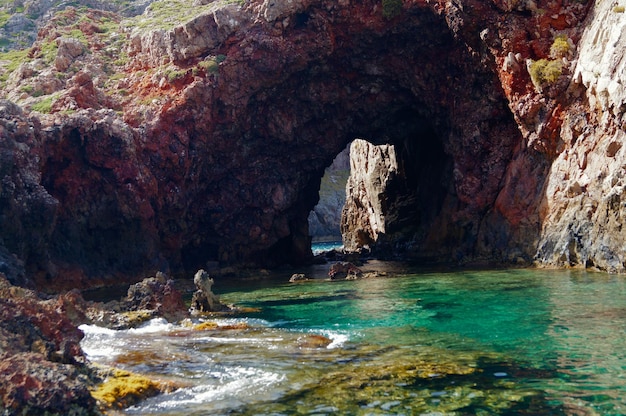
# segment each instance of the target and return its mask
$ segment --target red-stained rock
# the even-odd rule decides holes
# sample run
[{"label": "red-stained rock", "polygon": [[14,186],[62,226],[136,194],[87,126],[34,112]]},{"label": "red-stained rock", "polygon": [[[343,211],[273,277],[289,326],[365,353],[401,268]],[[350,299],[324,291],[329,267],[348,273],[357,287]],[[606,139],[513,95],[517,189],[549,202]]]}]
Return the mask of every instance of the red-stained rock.
[{"label": "red-stained rock", "polygon": [[40,353],[24,352],[0,359],[0,408],[6,415],[30,414],[69,415],[67,414],[86,415],[96,414],[95,401],[88,390],[87,376],[79,371],[78,367],[49,361]]},{"label": "red-stained rock", "polygon": [[29,414],[48,414],[52,415],[83,414],[95,414],[95,401],[88,390],[91,371],[85,365],[85,359],[79,345],[83,335],[74,323],[66,315],[72,307],[70,302],[82,303],[75,296],[67,295],[58,299],[43,300],[33,291],[11,285],[0,272],[0,411],[6,415]]},{"label": "red-stained rock", "polygon": [[[399,179],[384,192],[393,209],[386,216],[388,237],[378,247],[384,254],[448,262],[532,260],[538,252],[536,244],[552,208],[542,202],[553,162],[564,152],[564,127],[577,107],[589,113],[591,99],[584,101],[582,87],[571,88],[576,44],[580,41],[591,2],[538,1],[534,2],[464,0],[460,2],[411,0],[402,2],[402,10],[392,18],[386,16],[379,1],[265,2],[254,0],[240,6],[232,3],[181,17],[180,24],[161,30],[156,27],[159,10],[149,10],[141,19],[155,17],[154,24],[125,26],[116,40],[129,56],[119,59],[105,46],[108,36],[84,25],[64,28],[54,22],[43,30],[26,63],[7,80],[7,96],[30,108],[38,97],[22,98],[25,87],[36,85],[55,94],[50,115],[4,111],[1,124],[12,136],[1,145],[10,150],[12,171],[2,175],[16,185],[4,194],[2,234],[6,250],[25,263],[24,275],[32,276],[40,287],[64,288],[61,276],[74,276],[71,285],[86,286],[121,280],[132,282],[157,271],[189,274],[207,264],[273,266],[284,263],[299,263],[311,260],[307,216],[316,203],[322,171],[348,142],[360,136],[375,144],[392,144],[398,149]],[[84,31],[91,53],[76,55],[72,74],[42,67],[43,42],[71,35],[71,29]],[[566,37],[575,51],[564,58],[562,74],[536,88],[527,70],[532,61],[552,58],[550,49],[557,36]],[[110,13],[87,15],[98,27]],[[18,198],[32,198],[34,208],[22,209]],[[26,187],[17,178],[29,178]],[[28,141],[13,139],[21,133]]]}]

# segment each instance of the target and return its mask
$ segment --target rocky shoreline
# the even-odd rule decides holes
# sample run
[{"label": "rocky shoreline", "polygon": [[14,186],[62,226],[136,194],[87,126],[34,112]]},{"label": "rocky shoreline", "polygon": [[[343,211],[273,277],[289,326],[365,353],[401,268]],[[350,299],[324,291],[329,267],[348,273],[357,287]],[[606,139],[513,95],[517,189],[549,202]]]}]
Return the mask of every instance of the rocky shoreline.
[{"label": "rocky shoreline", "polygon": [[[210,289],[214,281],[205,270],[199,270],[194,277],[195,291],[188,306],[176,283],[161,273],[130,286],[123,298],[106,302],[86,301],[77,289],[53,296],[10,284],[4,273],[0,274],[0,408],[5,415],[27,414],[32,415],[97,415],[111,408],[127,407],[139,400],[174,389],[173,385],[122,370],[95,365],[87,360],[79,344],[84,335],[78,326],[86,324],[118,330],[136,328],[152,319],[163,318],[172,323],[189,321],[192,316],[218,316],[244,312],[235,306],[222,304]],[[329,267],[329,280],[367,278],[387,276],[379,271],[363,272],[351,263],[337,262]],[[220,329],[208,321],[197,325],[197,330]],[[293,282],[309,279],[302,274],[302,279],[292,279]],[[322,342],[321,335],[318,340],[311,339],[306,342]]]},{"label": "rocky shoreline", "polygon": [[[128,406],[135,401],[173,388],[173,386],[116,369],[96,366],[87,360],[79,344],[84,335],[78,327],[84,324],[92,324],[111,329],[126,329],[136,327],[154,318],[164,318],[171,322],[178,322],[189,318],[193,313],[232,312],[231,308],[221,304],[208,287],[199,283],[191,303],[191,309],[187,307],[180,292],[174,286],[174,282],[161,274],[131,286],[123,299],[106,303],[85,301],[79,292],[75,290],[54,297],[13,285],[0,272],[0,408],[5,415],[95,415],[111,407]],[[212,299],[211,304],[205,304],[201,299]]]}]

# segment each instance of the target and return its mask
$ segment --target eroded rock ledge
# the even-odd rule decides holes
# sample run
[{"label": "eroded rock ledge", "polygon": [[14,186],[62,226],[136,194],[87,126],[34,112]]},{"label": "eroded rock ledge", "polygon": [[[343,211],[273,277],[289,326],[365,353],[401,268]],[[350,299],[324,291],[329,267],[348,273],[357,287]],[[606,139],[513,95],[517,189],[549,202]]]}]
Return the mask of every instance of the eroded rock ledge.
[{"label": "eroded rock ledge", "polygon": [[[550,265],[591,265],[609,271],[624,271],[621,228],[623,114],[622,53],[624,42],[614,40],[623,24],[623,14],[606,4],[574,1],[389,1],[251,1],[241,2],[154,2],[141,17],[125,21],[114,13],[66,9],[44,29],[17,69],[4,64],[6,98],[0,106],[2,266],[14,282],[59,288],[100,284],[116,279],[133,280],[158,270],[175,273],[216,264],[274,265],[307,261],[310,257],[307,217],[317,201],[322,172],[347,143],[356,138],[395,146],[398,159],[395,184],[385,190],[387,233],[380,242],[368,242],[378,253],[444,262],[532,262]],[[595,27],[608,19],[616,24]]]}]

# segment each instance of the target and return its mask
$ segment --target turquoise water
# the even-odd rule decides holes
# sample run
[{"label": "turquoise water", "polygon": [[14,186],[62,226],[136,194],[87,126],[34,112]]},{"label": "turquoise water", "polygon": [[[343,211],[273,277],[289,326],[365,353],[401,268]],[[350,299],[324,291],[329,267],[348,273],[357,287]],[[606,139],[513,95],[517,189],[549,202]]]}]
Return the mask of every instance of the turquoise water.
[{"label": "turquoise water", "polygon": [[330,241],[328,242],[317,242],[312,245],[312,251],[314,255],[317,255],[327,251],[338,250],[343,249],[343,242],[339,241]]},{"label": "turquoise water", "polygon": [[[265,282],[250,289],[215,287],[222,301],[256,309],[240,316],[206,318],[223,327],[210,331],[194,331],[187,326],[156,321],[142,329],[127,331],[99,331],[93,327],[85,327],[86,337],[83,345],[92,360],[122,367],[178,383],[180,388],[172,393],[150,399],[124,411],[128,414],[155,415],[195,415],[232,414],[251,415],[330,414],[521,415],[626,415],[626,281],[624,277],[578,271],[508,270],[409,274],[352,281],[314,281],[295,284]],[[228,329],[233,323],[246,324],[244,329]]]}]

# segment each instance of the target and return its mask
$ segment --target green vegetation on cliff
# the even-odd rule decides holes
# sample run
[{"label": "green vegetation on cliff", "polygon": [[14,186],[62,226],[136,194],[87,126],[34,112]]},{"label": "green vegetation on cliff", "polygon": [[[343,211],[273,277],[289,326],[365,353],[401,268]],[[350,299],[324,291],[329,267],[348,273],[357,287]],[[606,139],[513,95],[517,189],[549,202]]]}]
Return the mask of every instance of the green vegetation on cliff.
[{"label": "green vegetation on cliff", "polygon": [[144,14],[125,21],[123,24],[126,28],[136,30],[169,30],[185,22],[193,19],[200,15],[213,12],[229,4],[243,4],[242,0],[219,0],[208,2],[204,4],[182,0],[157,0],[149,5]]},{"label": "green vegetation on cliff", "polygon": [[0,87],[4,86],[10,74],[16,70],[22,62],[26,61],[29,50],[14,50],[4,53],[0,53]]}]

